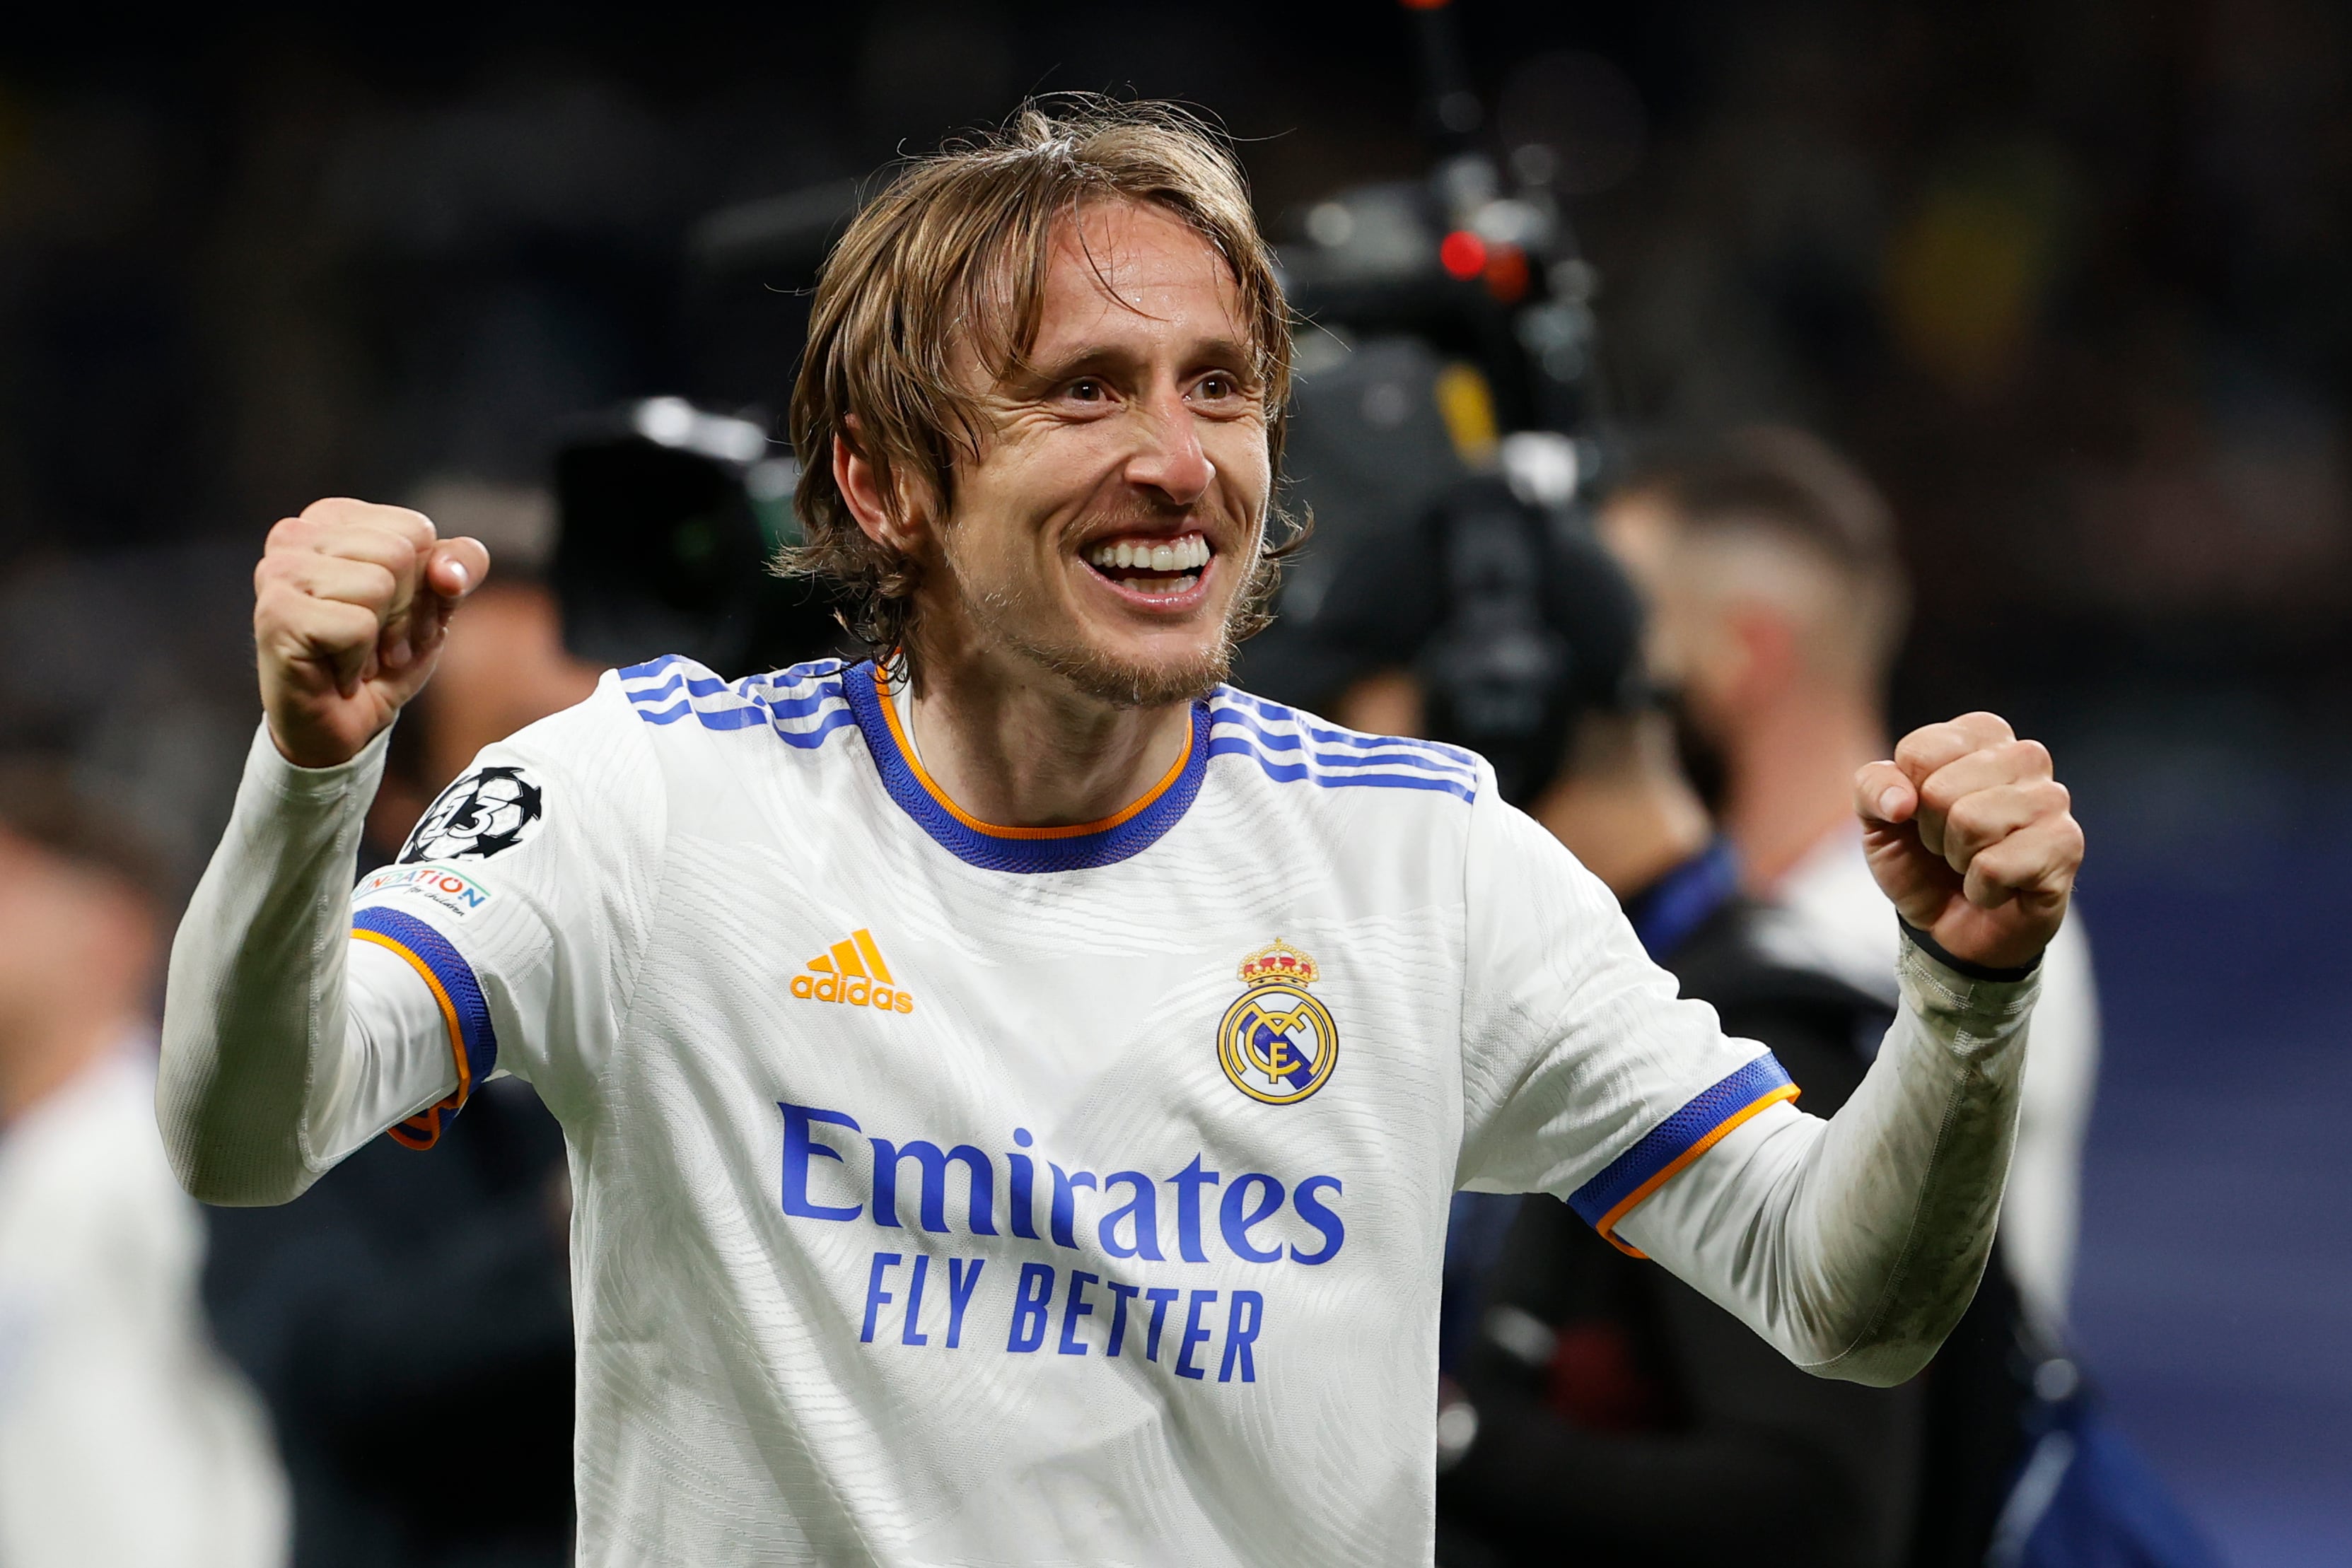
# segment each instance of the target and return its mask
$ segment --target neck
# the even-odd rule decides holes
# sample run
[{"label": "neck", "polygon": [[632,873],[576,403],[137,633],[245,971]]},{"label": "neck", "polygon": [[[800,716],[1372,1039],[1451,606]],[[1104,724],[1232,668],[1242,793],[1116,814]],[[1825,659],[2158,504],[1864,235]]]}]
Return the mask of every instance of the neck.
[{"label": "neck", "polygon": [[1875,704],[1853,693],[1793,696],[1769,712],[1752,712],[1728,746],[1728,786],[1724,812],[1725,828],[1740,852],[1747,884],[1753,892],[1767,893],[1825,836],[1853,820],[1853,779],[1861,765],[1890,755],[1888,739]]},{"label": "neck", "polygon": [[1186,752],[1192,723],[1190,702],[1144,708],[1118,706],[1076,691],[1057,675],[1003,659],[926,659],[911,708],[923,768],[958,807],[981,821],[1004,827],[1061,827],[1096,821],[1116,815],[1158,785]]},{"label": "neck", "polygon": [[1646,714],[1631,717],[1591,716],[1583,722],[1573,763],[1534,804],[1531,814],[1573,852],[1623,902],[1633,898],[1704,850],[1713,832],[1706,810],[1681,773],[1675,756],[1671,726],[1659,715]]}]

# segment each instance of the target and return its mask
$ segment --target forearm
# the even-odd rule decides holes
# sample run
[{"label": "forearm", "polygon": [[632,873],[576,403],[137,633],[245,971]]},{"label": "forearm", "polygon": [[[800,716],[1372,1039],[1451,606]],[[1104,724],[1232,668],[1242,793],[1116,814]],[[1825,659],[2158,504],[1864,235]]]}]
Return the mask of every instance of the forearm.
[{"label": "forearm", "polygon": [[1966,1309],[1989,1256],[2015,1130],[2027,1019],[2037,982],[1966,979],[1906,942],[1898,967],[1905,1004],[1864,1082],[1827,1123],[1781,1107],[1750,1120],[1625,1218],[1618,1233],[1728,1309],[1809,1371],[1873,1385],[1898,1384],[1923,1368]]},{"label": "forearm", "polygon": [[348,901],[356,842],[383,767],[383,736],[341,767],[302,770],[278,758],[266,732],[257,735],[229,825],[184,916],[173,943],[165,1002],[158,1093],[158,1120],[174,1170],[190,1193],[209,1202],[239,1205],[286,1202],[362,1140],[452,1087],[456,1071],[445,1047],[432,1051],[438,1030],[425,987],[399,974],[396,964],[351,962]]}]

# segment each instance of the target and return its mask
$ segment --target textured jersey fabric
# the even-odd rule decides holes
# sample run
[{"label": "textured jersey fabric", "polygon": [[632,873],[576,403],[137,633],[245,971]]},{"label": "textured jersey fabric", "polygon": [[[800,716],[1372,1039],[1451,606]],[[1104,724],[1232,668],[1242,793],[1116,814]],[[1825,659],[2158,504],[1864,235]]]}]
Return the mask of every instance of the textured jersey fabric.
[{"label": "textured jersey fabric", "polygon": [[[174,953],[166,1132],[190,1180],[236,1201],[278,1201],[378,1128],[424,1147],[491,1072],[527,1076],[566,1128],[573,1180],[583,1563],[1410,1563],[1429,1559],[1438,1270],[1448,1198],[1457,1186],[1551,1192],[1711,1285],[1792,1354],[1834,1368],[1855,1335],[1816,1329],[1818,1286],[1896,1301],[1895,1257],[1815,1268],[1817,1188],[1859,1185],[1806,1160],[1823,1127],[1788,1106],[1786,1074],[1648,962],[1602,885],[1496,792],[1482,761],[1435,744],[1359,736],[1226,688],[1196,706],[1185,755],[1142,800],[1108,821],[1066,829],[991,829],[932,788],[872,666],[823,664],[730,684],[674,658],[610,674],[593,699],[493,748],[429,810],[400,862],[360,884],[347,961],[289,973],[310,905],[278,883],[331,857],[373,783],[365,757],[330,779],[288,768],[259,737],[236,817]],[[2002,1054],[2031,984],[1927,1004],[1886,1094],[1907,1143],[1856,1124],[1851,1157],[1897,1161],[1866,1234],[1899,1238],[1934,1199],[1953,1094],[1969,1095],[1962,1186],[1997,1190],[2006,1132]],[[219,1092],[283,1048],[308,1082],[257,1119]],[[1702,1191],[1654,1224],[1661,1185],[1706,1149],[1764,1197]],[[1754,1279],[1755,1259],[1723,1255],[1725,1214],[1774,1202],[1762,1262],[1802,1269],[1805,1281]],[[1938,1235],[1941,1295],[1965,1291],[1982,1238]],[[219,1042],[264,1014],[242,1056]],[[309,1045],[277,1042],[298,1015]]]},{"label": "textured jersey fabric", "polygon": [[[2079,1227],[2083,1148],[2095,1093],[2102,1033],[2091,953],[2080,919],[2071,915],[2046,953],[2032,1027],[2033,1047],[2021,1086],[2020,1124],[2000,1221],[2001,1245],[2009,1270],[2038,1328],[2055,1343],[2064,1342]],[[1849,825],[1826,835],[1771,891],[1787,918],[1773,928],[1779,949],[1895,1005],[1899,937],[1862,852],[1861,835]]]}]

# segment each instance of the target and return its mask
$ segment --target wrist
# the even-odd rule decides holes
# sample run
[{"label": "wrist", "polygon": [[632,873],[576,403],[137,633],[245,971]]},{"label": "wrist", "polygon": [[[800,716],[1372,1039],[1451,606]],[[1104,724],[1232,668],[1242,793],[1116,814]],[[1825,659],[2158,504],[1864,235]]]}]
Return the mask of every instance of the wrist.
[{"label": "wrist", "polygon": [[389,729],[379,733],[342,762],[309,767],[288,755],[266,718],[256,729],[247,761],[247,778],[283,800],[320,803],[341,800],[356,792],[363,798],[373,798],[388,741]]},{"label": "wrist", "polygon": [[2042,964],[2045,950],[2035,952],[2030,959],[2019,965],[1989,965],[1953,954],[1927,932],[1897,915],[1898,924],[1904,935],[1923,952],[1954,972],[1970,980],[2006,983],[2021,981],[2032,977]]},{"label": "wrist", "polygon": [[264,730],[279,758],[291,767],[308,772],[324,772],[345,767],[364,753],[378,736],[371,734],[352,744],[344,738],[284,724],[277,714],[265,709]]}]

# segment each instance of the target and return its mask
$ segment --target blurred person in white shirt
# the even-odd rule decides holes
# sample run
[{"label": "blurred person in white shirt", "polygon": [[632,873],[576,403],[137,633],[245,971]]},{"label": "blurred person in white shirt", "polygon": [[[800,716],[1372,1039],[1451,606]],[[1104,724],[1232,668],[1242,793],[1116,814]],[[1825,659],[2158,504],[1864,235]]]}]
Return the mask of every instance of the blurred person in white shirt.
[{"label": "blurred person in white shirt", "polygon": [[[1649,656],[1656,679],[1676,695],[1691,763],[1739,853],[1749,893],[1781,904],[1797,917],[1793,934],[1821,968],[1893,1001],[1898,936],[1867,867],[1849,800],[1854,768],[1891,749],[1885,712],[1888,675],[1907,623],[1908,592],[1888,505],[1866,477],[1819,440],[1791,428],[1754,427],[1655,459],[1610,497],[1599,530],[1634,577],[1652,610]],[[2063,1333],[2076,1245],[2082,1148],[2095,1086],[2100,1030],[2090,956],[2079,918],[2069,922],[2049,950],[2000,1228],[2003,1249],[2031,1319],[2047,1334]]]},{"label": "blurred person in white shirt", "polygon": [[204,1236],[197,1212],[167,1167],[153,1113],[153,1033],[147,1015],[159,951],[157,913],[125,831],[75,793],[61,765],[18,757],[0,761],[0,1563],[10,1568],[261,1568],[284,1563],[288,1523],[285,1485],[260,1407],[212,1346],[196,1298]]}]

